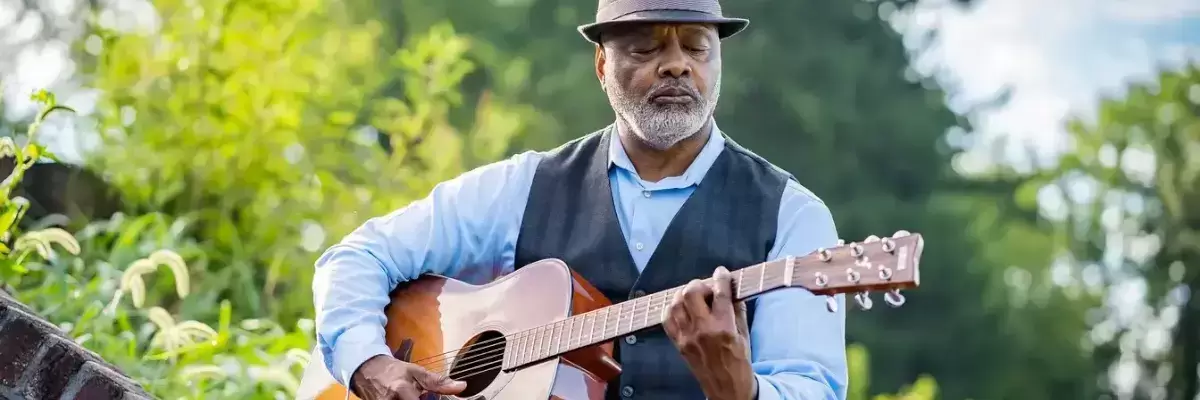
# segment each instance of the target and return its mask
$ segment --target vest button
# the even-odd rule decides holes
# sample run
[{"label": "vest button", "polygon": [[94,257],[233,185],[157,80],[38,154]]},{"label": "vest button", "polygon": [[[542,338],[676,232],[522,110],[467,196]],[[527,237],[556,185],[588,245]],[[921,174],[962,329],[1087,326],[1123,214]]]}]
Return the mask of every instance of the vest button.
[{"label": "vest button", "polygon": [[624,340],[627,344],[632,345],[636,344],[637,343],[637,339],[635,335],[627,335]]},{"label": "vest button", "polygon": [[622,387],[621,391],[621,395],[626,398],[632,398],[634,393],[634,391],[632,387],[627,385],[627,386]]}]

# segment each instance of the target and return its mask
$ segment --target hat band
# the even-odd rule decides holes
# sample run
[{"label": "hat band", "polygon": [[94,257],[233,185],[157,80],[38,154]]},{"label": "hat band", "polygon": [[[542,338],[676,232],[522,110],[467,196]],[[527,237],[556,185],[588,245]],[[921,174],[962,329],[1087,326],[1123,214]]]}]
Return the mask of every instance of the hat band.
[{"label": "hat band", "polygon": [[643,11],[658,10],[674,10],[691,11],[705,13],[719,17],[723,14],[718,0],[615,0],[604,5],[597,10],[596,17],[597,22],[612,21],[629,14]]}]

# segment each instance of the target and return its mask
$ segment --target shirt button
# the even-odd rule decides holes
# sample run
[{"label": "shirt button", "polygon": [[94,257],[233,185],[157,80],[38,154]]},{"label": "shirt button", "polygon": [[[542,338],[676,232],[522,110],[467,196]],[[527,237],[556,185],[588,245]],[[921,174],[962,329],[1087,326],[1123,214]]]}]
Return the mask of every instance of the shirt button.
[{"label": "shirt button", "polygon": [[637,343],[637,339],[635,335],[627,335],[624,340],[627,344],[632,345],[636,344]]},{"label": "shirt button", "polygon": [[621,390],[621,394],[623,397],[630,398],[633,396],[634,392],[633,388],[630,386],[623,386]]},{"label": "shirt button", "polygon": [[646,294],[646,292],[642,290],[638,290],[634,291],[633,295],[635,298],[645,296]]},{"label": "shirt button", "polygon": [[639,242],[635,244],[635,248],[638,250],[643,250],[644,248],[644,247],[643,243]]},{"label": "shirt button", "polygon": [[642,193],[643,197],[648,198],[652,197],[651,196],[651,192],[649,191],[643,191]]}]

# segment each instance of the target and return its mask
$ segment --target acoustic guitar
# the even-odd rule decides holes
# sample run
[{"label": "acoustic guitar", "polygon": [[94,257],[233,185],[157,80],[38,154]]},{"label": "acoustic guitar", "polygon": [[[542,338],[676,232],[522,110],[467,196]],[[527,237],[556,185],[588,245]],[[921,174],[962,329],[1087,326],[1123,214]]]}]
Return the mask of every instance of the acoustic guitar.
[{"label": "acoustic guitar", "polygon": [[[397,286],[386,309],[386,342],[395,357],[467,383],[466,389],[457,396],[426,395],[423,399],[518,400],[545,399],[570,400],[603,400],[607,382],[618,376],[622,369],[613,357],[613,339],[658,326],[679,287],[614,304],[560,260],[548,259],[527,265],[486,285],[475,285],[436,275],[425,275]],[[900,290],[919,286],[919,261],[923,248],[922,235],[900,231],[893,237],[839,245],[800,257],[789,257],[732,271],[736,301],[743,301],[773,290],[800,288],[827,297],[827,308],[836,311],[835,293],[851,293],[859,307],[867,310],[873,305],[868,292],[883,291],[885,302],[896,308],[905,302]],[[357,399],[326,370],[321,352],[314,349],[297,394],[298,399]]]}]

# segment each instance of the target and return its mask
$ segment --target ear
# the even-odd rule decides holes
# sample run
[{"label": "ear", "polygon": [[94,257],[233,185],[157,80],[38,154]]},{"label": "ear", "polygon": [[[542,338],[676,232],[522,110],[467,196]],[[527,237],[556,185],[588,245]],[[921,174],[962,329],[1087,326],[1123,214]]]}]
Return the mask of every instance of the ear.
[{"label": "ear", "polygon": [[595,48],[595,72],[598,79],[602,84],[604,81],[604,66],[606,62],[606,55],[602,46],[598,44]]}]

